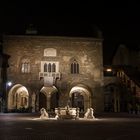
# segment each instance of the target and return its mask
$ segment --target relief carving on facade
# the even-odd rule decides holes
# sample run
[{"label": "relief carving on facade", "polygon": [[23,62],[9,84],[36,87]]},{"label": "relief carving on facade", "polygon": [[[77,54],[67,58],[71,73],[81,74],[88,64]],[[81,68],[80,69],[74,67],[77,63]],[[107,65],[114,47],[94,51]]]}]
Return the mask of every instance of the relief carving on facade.
[{"label": "relief carving on facade", "polygon": [[56,57],[57,55],[56,49],[52,48],[48,48],[44,49],[44,56],[51,57]]}]

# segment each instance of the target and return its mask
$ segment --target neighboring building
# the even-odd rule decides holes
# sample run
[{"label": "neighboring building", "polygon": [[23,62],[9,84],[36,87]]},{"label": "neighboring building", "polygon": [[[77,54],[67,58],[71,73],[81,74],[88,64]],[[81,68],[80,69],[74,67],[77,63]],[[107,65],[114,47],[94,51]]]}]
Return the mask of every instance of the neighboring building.
[{"label": "neighboring building", "polygon": [[8,55],[10,55],[9,62],[9,67],[7,70],[7,81],[10,80],[14,84],[9,88],[7,90],[7,107],[8,111],[13,111],[25,108],[33,110],[31,112],[39,111],[43,107],[50,111],[55,109],[57,107],[64,107],[68,104],[73,107],[79,107],[81,111],[86,111],[86,108],[93,107],[96,112],[104,111],[104,98],[103,89],[104,85],[103,74],[103,53],[102,51],[103,47],[102,42],[103,40],[99,38],[86,38],[70,37],[38,36],[20,35],[10,36],[3,36],[3,52]]},{"label": "neighboring building", "polygon": [[0,57],[0,112],[4,110],[3,106],[4,108],[6,101],[5,103],[6,99],[5,101],[6,95],[5,97],[6,93],[6,89],[5,91],[6,88],[7,74],[8,60],[10,56],[5,54],[2,54],[1,52]]},{"label": "neighboring building", "polygon": [[126,45],[121,44],[117,49],[114,56],[113,57],[112,61],[112,65],[121,66],[130,66],[136,68],[140,70],[140,49],[139,47],[135,48],[124,46]]},{"label": "neighboring building", "polygon": [[130,47],[123,45],[119,45],[117,49],[114,56],[112,61],[112,65],[117,71],[117,76],[119,79],[121,86],[120,91],[122,92],[121,95],[125,95],[125,100],[124,102],[128,104],[132,104],[134,111],[136,108],[137,103],[139,106],[140,104],[140,48],[138,47],[133,48],[129,46]]},{"label": "neighboring building", "polygon": [[117,49],[114,56],[113,57],[112,61],[112,65],[123,66],[125,65],[126,66],[130,65],[131,62],[129,61],[131,60],[130,53],[129,49],[124,45],[120,45]]},{"label": "neighboring building", "polygon": [[0,113],[2,110],[2,57],[0,53]]}]

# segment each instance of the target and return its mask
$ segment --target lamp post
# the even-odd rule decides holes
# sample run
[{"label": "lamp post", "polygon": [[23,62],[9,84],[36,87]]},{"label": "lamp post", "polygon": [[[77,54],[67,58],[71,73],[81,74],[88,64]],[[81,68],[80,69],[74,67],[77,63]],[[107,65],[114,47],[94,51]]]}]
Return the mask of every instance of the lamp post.
[{"label": "lamp post", "polygon": [[6,84],[8,85],[6,86],[11,86],[12,84],[11,80],[10,82],[9,80]]},{"label": "lamp post", "polygon": [[12,82],[11,81],[7,81],[6,83],[5,90],[6,91],[5,96],[5,101],[3,107],[4,105],[4,109],[5,113],[7,111],[7,107],[8,103],[7,105],[8,101],[8,86],[9,88],[12,84]]}]

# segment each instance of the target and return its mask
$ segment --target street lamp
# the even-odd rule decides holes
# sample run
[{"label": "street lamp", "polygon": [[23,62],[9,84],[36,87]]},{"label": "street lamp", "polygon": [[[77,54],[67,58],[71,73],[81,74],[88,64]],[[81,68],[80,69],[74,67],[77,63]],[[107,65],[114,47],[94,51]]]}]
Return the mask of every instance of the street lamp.
[{"label": "street lamp", "polygon": [[7,86],[9,86],[9,88],[12,84],[13,83],[9,81],[8,83],[7,81]]},{"label": "street lamp", "polygon": [[7,81],[6,84],[6,85],[5,89],[6,87],[5,92],[6,90],[5,96],[4,109],[6,111],[7,111],[7,107],[8,99],[8,86],[9,88],[12,84],[12,82],[11,81]]},{"label": "street lamp", "polygon": [[13,84],[11,83],[13,82],[9,81],[7,82],[6,83],[6,96],[8,93],[7,94],[8,91],[8,87],[9,87]]}]

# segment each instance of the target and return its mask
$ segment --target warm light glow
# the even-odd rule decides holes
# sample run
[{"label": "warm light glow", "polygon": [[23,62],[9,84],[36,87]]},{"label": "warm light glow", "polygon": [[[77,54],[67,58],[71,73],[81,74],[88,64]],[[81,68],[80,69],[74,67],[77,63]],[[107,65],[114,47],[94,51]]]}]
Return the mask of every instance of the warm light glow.
[{"label": "warm light glow", "polygon": [[111,68],[107,68],[106,70],[107,72],[111,72],[113,70]]},{"label": "warm light glow", "polygon": [[17,93],[23,93],[27,95],[28,95],[28,91],[27,91],[26,87],[23,86],[17,89]]}]

